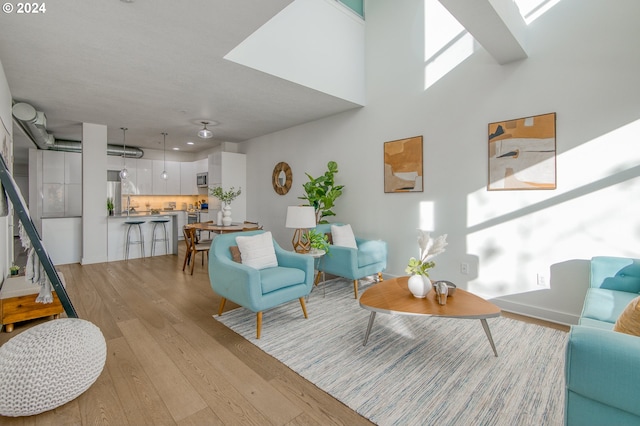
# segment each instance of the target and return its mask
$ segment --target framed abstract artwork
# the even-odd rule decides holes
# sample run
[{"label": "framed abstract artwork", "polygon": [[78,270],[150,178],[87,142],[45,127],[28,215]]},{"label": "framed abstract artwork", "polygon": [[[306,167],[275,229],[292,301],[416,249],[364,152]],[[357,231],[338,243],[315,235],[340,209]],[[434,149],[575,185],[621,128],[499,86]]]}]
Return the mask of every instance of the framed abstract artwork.
[{"label": "framed abstract artwork", "polygon": [[556,113],[549,113],[541,115],[493,123],[488,125],[488,190],[527,190],[556,189]]},{"label": "framed abstract artwork", "polygon": [[384,144],[384,193],[410,192],[423,192],[423,136],[417,136],[410,138],[386,142]]}]

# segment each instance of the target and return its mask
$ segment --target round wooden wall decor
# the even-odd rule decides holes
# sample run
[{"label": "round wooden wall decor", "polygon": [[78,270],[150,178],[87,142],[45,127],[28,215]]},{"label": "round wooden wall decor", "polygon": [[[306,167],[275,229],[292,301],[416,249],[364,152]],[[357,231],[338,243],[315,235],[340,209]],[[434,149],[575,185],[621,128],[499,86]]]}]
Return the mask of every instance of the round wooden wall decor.
[{"label": "round wooden wall decor", "polygon": [[291,187],[292,183],[292,172],[290,166],[285,162],[279,162],[274,168],[272,176],[272,184],[275,192],[281,195],[287,194]]}]

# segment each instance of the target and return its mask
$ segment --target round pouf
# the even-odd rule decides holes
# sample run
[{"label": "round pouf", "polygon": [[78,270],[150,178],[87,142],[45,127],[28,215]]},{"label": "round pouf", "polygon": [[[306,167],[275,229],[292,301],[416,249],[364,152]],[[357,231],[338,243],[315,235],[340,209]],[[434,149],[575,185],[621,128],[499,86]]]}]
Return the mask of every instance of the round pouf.
[{"label": "round pouf", "polygon": [[0,415],[17,417],[37,414],[56,408],[78,397],[96,381],[104,367],[106,359],[106,345],[104,337],[98,327],[85,320],[68,318],[51,321],[35,326],[12,338],[0,347]]}]

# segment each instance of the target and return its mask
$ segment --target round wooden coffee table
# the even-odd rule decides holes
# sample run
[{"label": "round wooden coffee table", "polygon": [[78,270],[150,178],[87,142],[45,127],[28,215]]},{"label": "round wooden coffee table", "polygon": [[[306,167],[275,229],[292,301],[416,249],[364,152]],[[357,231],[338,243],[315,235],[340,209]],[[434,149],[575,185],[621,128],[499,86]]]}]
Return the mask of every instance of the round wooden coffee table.
[{"label": "round wooden coffee table", "polygon": [[408,289],[408,276],[386,280],[371,287],[364,292],[360,298],[359,303],[362,308],[371,311],[363,345],[366,345],[372,328],[376,313],[382,313],[396,315],[430,316],[463,319],[479,319],[486,334],[495,356],[498,356],[486,318],[498,317],[502,314],[500,308],[484,299],[466,291],[458,288],[453,295],[448,297],[446,305],[439,305],[436,299],[435,291],[431,290],[426,298],[415,298]]}]

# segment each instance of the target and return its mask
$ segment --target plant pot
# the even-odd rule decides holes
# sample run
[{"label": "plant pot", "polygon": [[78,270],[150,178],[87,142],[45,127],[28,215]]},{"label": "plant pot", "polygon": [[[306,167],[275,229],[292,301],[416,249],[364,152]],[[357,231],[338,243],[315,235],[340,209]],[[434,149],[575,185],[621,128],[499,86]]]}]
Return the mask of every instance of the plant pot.
[{"label": "plant pot", "polygon": [[230,226],[232,222],[231,213],[231,206],[227,203],[223,208],[223,215],[222,222],[223,226]]},{"label": "plant pot", "polygon": [[428,276],[422,275],[412,275],[408,281],[408,287],[413,296],[417,298],[425,298],[431,289],[432,285],[430,280]]}]

